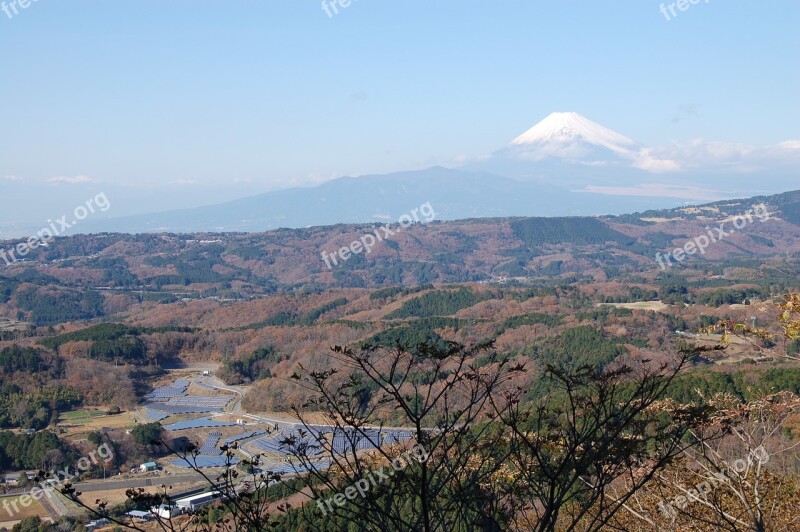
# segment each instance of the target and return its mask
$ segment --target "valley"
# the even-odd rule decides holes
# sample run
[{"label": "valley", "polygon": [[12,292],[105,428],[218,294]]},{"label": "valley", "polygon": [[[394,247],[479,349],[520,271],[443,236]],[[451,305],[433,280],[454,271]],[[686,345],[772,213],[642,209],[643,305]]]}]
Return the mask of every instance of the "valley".
[{"label": "valley", "polygon": [[[161,477],[169,480],[174,499],[189,495],[203,483],[191,466],[217,473],[258,456],[260,469],[292,477],[304,471],[287,465],[289,455],[280,442],[304,430],[336,434],[336,422],[323,411],[308,407],[309,391],[293,379],[300,372],[323,372],[338,366],[332,346],[397,345],[474,345],[490,340],[498,353],[532,369],[513,382],[528,389],[524,402],[531,405],[551,392],[537,382],[551,365],[567,370],[587,363],[600,368],[666,363],[683,342],[701,348],[667,393],[677,401],[721,391],[752,398],[753,388],[800,391],[800,343],[759,342],[706,329],[726,321],[775,328],[777,306],[800,278],[800,228],[796,214],[800,193],[614,217],[477,219],[409,225],[391,239],[374,244],[370,253],[352,254],[329,269],[319,258],[320,249],[336,249],[373,229],[363,224],[244,234],[83,235],[59,238],[30,258],[0,270],[4,417],[0,422],[18,438],[34,438],[53,430],[65,454],[105,442],[115,449],[113,461],[76,478],[78,489],[106,496],[119,516],[125,512],[124,489],[155,486]],[[663,269],[654,257],[727,220],[763,202],[770,218],[707,245],[704,251]],[[375,437],[403,442],[411,433],[399,411],[379,411],[382,427]],[[5,467],[24,471],[48,462],[45,456],[7,456]],[[79,516],[81,508],[64,499],[63,515]],[[196,449],[186,460],[175,456],[183,449]],[[134,472],[153,460],[155,472]],[[150,445],[152,436],[166,442],[169,447]]]}]

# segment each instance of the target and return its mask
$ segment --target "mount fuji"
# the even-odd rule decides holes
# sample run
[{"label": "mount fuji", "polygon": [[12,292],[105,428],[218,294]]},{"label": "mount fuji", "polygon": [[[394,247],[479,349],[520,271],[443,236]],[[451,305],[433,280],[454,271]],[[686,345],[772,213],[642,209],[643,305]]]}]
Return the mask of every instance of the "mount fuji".
[{"label": "mount fuji", "polygon": [[648,180],[652,173],[673,172],[681,169],[675,161],[654,156],[654,150],[640,143],[601,125],[575,112],[553,112],[486,159],[467,165],[472,169],[487,171],[522,179],[555,179],[566,185],[560,178],[570,179],[571,186],[593,184],[600,180],[611,180],[615,183]]},{"label": "mount fuji", "polygon": [[594,122],[575,112],[557,112],[551,114],[531,128],[514,139],[506,149],[513,155],[532,160],[540,160],[553,157],[575,162],[594,163],[603,163],[619,159],[629,161],[636,161],[643,146],[636,142],[601,125]]},{"label": "mount fuji", "polygon": [[155,231],[250,231],[362,222],[382,223],[396,219],[407,211],[426,202],[432,204],[439,220],[505,216],[551,216],[613,214],[677,206],[686,202],[704,202],[784,191],[796,186],[800,157],[800,141],[791,141],[758,149],[733,144],[697,141],[688,146],[675,144],[664,148],[650,148],[574,112],[556,112],[548,116],[488,156],[452,169],[439,167],[389,174],[338,178],[315,187],[284,189],[220,204],[188,209],[129,216],[82,224],[82,231],[150,232]]}]

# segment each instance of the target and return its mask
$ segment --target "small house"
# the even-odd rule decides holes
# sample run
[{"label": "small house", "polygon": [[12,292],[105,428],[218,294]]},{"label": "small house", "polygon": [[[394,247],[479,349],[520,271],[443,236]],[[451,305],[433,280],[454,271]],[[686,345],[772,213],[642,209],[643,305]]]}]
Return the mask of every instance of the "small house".
[{"label": "small house", "polygon": [[133,510],[126,513],[127,516],[133,520],[144,521],[149,521],[154,519],[154,517],[151,513],[146,511]]},{"label": "small house", "polygon": [[[22,472],[20,473],[12,473],[5,475],[4,479],[4,483],[8,484],[10,486],[14,486],[19,485],[20,481],[23,479],[28,480],[33,477],[26,472]],[[36,472],[32,475],[35,476]]]},{"label": "small house", "polygon": [[141,464],[139,467],[139,471],[142,472],[150,472],[158,470],[158,464],[154,462],[148,462]]},{"label": "small house", "polygon": [[108,526],[111,522],[107,519],[104,518],[100,519],[91,521],[85,525],[86,529],[91,531],[96,529],[101,528]]}]

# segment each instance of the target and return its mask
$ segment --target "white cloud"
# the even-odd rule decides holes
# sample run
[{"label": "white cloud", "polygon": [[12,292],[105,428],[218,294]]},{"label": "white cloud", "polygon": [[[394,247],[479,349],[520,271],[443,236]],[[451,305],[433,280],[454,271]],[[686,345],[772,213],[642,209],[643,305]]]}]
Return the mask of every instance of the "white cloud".
[{"label": "white cloud", "polygon": [[12,175],[7,175],[2,178],[9,181],[22,181],[25,179],[23,178],[18,176]]},{"label": "white cloud", "polygon": [[681,165],[677,161],[670,159],[655,157],[652,155],[653,149],[649,148],[642,148],[632,165],[632,167],[655,173],[666,172],[676,172],[681,169]]},{"label": "white cloud", "polygon": [[687,200],[710,201],[725,199],[725,195],[717,191],[705,188],[693,186],[685,186],[657,183],[652,183],[626,187],[601,186],[589,185],[582,190],[575,192],[587,192],[605,195],[620,196],[653,197],[665,197],[682,199]]},{"label": "white cloud", "polygon": [[47,179],[47,183],[60,184],[60,183],[69,184],[76,184],[96,182],[96,181],[87,176],[83,175],[79,175],[74,177],[64,176],[58,176]]},{"label": "white cloud", "polygon": [[787,140],[776,145],[776,148],[781,149],[790,150],[796,150],[800,151],[800,140]]},{"label": "white cloud", "polygon": [[190,179],[179,179],[170,182],[167,184],[186,186],[196,185],[200,184],[198,181]]},{"label": "white cloud", "polygon": [[759,147],[743,144],[697,139],[686,144],[675,144],[665,147],[649,149],[647,155],[658,160],[676,162],[682,170],[713,170],[740,173],[752,173],[778,169],[791,170],[794,174],[800,167],[800,141],[794,140],[785,141],[775,145]]},{"label": "white cloud", "polygon": [[289,178],[276,181],[286,187],[317,185],[339,178],[340,174],[335,171],[327,173],[319,172],[312,172],[307,174],[306,178]]}]

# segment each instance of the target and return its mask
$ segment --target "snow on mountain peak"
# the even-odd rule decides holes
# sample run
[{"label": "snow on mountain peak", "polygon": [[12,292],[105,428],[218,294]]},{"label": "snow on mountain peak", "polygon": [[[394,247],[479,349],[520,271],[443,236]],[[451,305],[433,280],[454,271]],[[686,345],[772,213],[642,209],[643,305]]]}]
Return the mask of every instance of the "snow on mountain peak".
[{"label": "snow on mountain peak", "polygon": [[594,122],[575,112],[554,112],[511,142],[511,146],[528,147],[533,147],[545,145],[555,146],[585,143],[607,149],[619,155],[629,157],[635,155],[640,149],[639,144],[630,139]]}]

